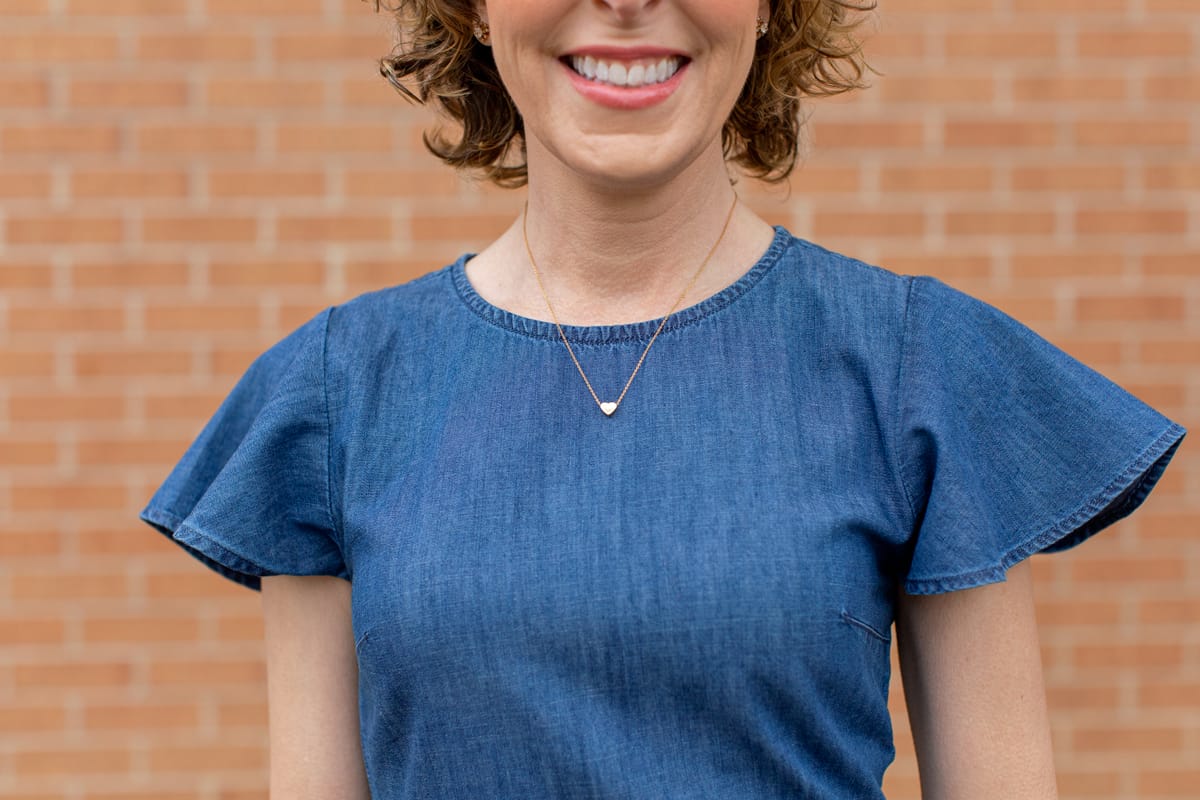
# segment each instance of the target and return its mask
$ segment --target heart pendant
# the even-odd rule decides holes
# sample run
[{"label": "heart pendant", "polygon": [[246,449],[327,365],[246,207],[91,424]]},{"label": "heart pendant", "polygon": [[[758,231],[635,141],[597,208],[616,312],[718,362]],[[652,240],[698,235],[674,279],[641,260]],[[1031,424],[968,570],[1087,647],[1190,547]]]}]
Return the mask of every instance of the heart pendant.
[{"label": "heart pendant", "polygon": [[617,403],[613,402],[600,402],[600,407],[604,414],[611,416],[617,408]]}]

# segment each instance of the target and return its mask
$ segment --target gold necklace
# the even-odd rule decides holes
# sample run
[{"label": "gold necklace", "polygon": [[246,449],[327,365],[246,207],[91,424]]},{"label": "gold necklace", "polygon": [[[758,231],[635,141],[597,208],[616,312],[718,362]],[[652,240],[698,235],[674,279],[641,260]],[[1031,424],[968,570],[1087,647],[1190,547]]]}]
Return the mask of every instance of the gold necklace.
[{"label": "gold necklace", "polygon": [[601,402],[571,347],[544,288],[536,262],[532,253],[527,234],[528,200],[526,200],[522,222],[522,231],[526,251],[540,289],[553,320],[572,360],[577,368],[589,392],[600,409],[607,416],[611,416],[621,403],[654,342],[667,321],[690,290],[723,239],[731,220],[738,198],[735,192],[734,198],[718,238],[710,249],[694,275],[666,316],[665,315],[647,345],[619,396],[615,401]]}]

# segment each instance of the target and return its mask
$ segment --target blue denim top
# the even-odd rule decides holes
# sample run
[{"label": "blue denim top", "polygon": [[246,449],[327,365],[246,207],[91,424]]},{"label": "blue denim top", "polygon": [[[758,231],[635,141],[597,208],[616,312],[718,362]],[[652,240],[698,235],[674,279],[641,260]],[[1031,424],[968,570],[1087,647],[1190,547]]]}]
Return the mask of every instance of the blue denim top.
[{"label": "blue denim top", "polygon": [[[890,639],[896,593],[939,593],[1001,581],[1007,568],[1036,552],[1070,547],[1134,510],[1151,491],[1185,430],[999,311],[932,278],[904,277],[833,253],[778,229],[766,254],[737,283],[670,317],[618,411],[607,418],[591,399],[554,326],[495,307],[474,291],[463,269],[469,256],[417,280],[325,310],[255,361],[141,515],[218,573],[254,589],[263,574],[324,574],[351,579],[363,751],[373,798],[707,798],[879,798],[882,775],[894,755],[887,703]],[[660,320],[565,328],[601,400],[615,399]]]}]

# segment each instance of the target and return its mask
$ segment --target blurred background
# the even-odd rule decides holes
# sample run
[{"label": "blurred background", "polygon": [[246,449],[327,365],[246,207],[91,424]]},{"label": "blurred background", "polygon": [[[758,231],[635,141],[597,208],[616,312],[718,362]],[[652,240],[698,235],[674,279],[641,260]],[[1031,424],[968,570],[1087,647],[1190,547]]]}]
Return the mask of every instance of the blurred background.
[{"label": "blurred background", "polygon": [[[391,48],[390,19],[362,0],[0,0],[0,798],[243,800],[267,797],[265,678],[259,596],[213,574],[135,516],[252,358],[326,305],[421,275],[485,244],[515,217],[523,195],[462,181],[425,152],[419,138],[432,116],[402,101],[377,73],[376,60]],[[811,103],[807,162],[784,188],[740,182],[742,195],[770,221],[832,248],[901,272],[932,274],[997,305],[1200,434],[1200,4],[1188,0],[881,0],[865,49],[881,74],[867,92]],[[1063,798],[1196,798],[1200,788],[1200,447],[1189,441],[1143,510],[1074,553],[1035,559],[1039,619]],[[897,800],[919,796],[898,679],[894,681],[898,757],[884,787]]]}]

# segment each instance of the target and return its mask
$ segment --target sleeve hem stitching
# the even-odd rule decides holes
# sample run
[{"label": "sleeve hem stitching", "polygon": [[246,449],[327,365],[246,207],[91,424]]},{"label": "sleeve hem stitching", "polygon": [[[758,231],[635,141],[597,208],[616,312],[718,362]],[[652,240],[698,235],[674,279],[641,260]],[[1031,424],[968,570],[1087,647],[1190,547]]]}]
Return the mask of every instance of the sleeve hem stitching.
[{"label": "sleeve hem stitching", "polygon": [[[1070,535],[1099,514],[1133,483],[1134,479],[1146,472],[1178,443],[1186,432],[1181,426],[1172,422],[1164,431],[1105,487],[1075,511],[1005,553],[998,564],[952,575],[905,580],[905,592],[909,594],[932,594],[969,588],[1002,581],[1008,568]],[[1114,522],[1127,515],[1146,498],[1161,473],[1159,469],[1159,474],[1147,475],[1141,487],[1125,501],[1119,512],[1108,522]],[[1102,528],[1097,528],[1089,533],[1098,533]]]}]

